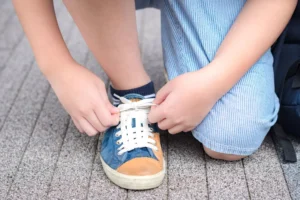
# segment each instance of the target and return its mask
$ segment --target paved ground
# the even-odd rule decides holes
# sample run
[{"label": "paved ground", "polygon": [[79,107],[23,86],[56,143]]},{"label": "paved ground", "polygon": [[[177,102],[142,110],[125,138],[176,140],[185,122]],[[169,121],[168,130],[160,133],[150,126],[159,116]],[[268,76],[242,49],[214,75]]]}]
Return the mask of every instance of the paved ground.
[{"label": "paved ground", "polygon": [[[228,163],[211,159],[204,155],[201,145],[188,134],[181,134],[174,136],[164,134],[162,138],[168,169],[168,174],[163,183],[159,188],[147,191],[130,191],[119,188],[111,183],[103,173],[97,150],[101,144],[101,137],[88,137],[79,133],[67,114],[62,108],[49,85],[38,69],[32,53],[9,0],[0,0],[0,199],[87,199],[209,199],[213,200],[250,199],[256,200],[293,199],[300,199],[300,164],[283,164],[278,157],[280,150],[276,151],[273,141],[268,136],[258,152],[242,161]],[[155,82],[158,89],[166,82],[163,76],[163,67],[160,38],[159,12],[154,10],[146,10],[137,12],[139,34],[144,63],[149,73]],[[55,5],[61,30],[73,56],[80,63],[86,66],[107,82],[107,78],[89,51],[73,21],[60,1],[56,1]],[[300,144],[294,140],[295,146],[300,159]]]}]

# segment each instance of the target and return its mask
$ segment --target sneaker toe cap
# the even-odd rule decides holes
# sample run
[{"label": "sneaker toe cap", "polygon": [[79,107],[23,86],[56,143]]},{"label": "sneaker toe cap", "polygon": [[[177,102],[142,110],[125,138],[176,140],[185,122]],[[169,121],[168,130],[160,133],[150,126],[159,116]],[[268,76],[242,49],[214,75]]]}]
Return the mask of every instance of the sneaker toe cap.
[{"label": "sneaker toe cap", "polygon": [[128,175],[139,176],[144,176],[157,174],[163,170],[163,164],[162,162],[152,158],[147,158],[143,157],[141,158],[135,158],[126,162],[120,166],[117,170],[120,173]]}]

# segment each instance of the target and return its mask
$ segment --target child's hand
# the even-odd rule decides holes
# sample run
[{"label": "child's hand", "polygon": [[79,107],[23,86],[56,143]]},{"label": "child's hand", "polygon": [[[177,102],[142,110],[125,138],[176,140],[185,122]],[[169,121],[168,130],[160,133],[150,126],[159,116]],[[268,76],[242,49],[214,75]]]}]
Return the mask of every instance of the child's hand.
[{"label": "child's hand", "polygon": [[159,106],[153,106],[148,116],[149,122],[154,123],[158,123],[158,127],[163,130],[168,130],[172,134],[178,133],[183,131],[186,132],[193,130],[205,117],[220,97],[214,83],[214,77],[205,71],[205,69],[201,69],[201,70],[184,74],[177,77],[169,82],[158,92],[155,100],[153,101]]},{"label": "child's hand", "polygon": [[73,64],[70,66],[64,66],[59,73],[52,75],[48,78],[58,98],[66,110],[71,116],[74,123],[81,133],[85,133],[91,136],[95,135],[99,132],[101,132],[114,125],[117,125],[119,121],[118,110],[116,107],[112,106],[108,99],[104,83],[94,74],[85,68],[77,64]]}]

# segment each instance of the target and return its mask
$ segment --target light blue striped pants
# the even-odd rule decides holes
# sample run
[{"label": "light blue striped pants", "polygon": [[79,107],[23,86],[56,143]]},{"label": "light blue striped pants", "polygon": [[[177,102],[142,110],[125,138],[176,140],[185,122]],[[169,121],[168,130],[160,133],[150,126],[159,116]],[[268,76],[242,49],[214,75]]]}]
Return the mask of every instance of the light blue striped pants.
[{"label": "light blue striped pants", "polygon": [[[231,90],[219,100],[201,124],[199,124],[193,132],[194,137],[198,140],[205,146],[214,151],[227,154],[244,155],[249,155],[258,149],[270,128],[276,122],[279,105],[278,99],[274,91],[273,68],[273,58],[269,49]],[[155,7],[161,9],[162,38],[164,62],[170,80],[183,73],[199,70],[212,61],[217,50],[238,15],[245,4],[246,0],[136,0],[136,8]]]}]

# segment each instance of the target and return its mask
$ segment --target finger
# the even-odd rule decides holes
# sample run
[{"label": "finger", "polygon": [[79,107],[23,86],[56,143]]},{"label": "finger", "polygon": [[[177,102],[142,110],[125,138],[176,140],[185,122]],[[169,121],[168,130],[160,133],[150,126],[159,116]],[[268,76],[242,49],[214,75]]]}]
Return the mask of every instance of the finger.
[{"label": "finger", "polygon": [[168,132],[171,134],[176,134],[182,132],[184,129],[184,127],[180,125],[179,125],[177,126],[176,126],[170,129],[168,129]]},{"label": "finger", "polygon": [[108,103],[106,104],[108,109],[109,109],[109,110],[111,114],[115,114],[119,113],[119,109],[111,104],[110,102],[106,102]]},{"label": "finger", "polygon": [[72,120],[74,124],[79,131],[80,133],[84,133],[84,132],[79,123],[76,119],[72,118]]},{"label": "finger", "polygon": [[149,114],[148,115],[148,121],[151,123],[156,123],[161,121],[166,118],[165,113],[165,108],[164,104],[161,104],[161,105],[154,107],[152,107]]},{"label": "finger", "polygon": [[85,117],[85,118],[97,131],[102,132],[108,128],[108,127],[103,126],[102,124],[96,115],[95,112],[92,112],[92,113]]},{"label": "finger", "polygon": [[99,132],[85,119],[83,118],[79,120],[79,123],[81,127],[86,134],[90,136],[93,136],[97,134]]},{"label": "finger", "polygon": [[[111,102],[109,101],[107,96],[106,95],[103,99],[105,106],[108,110],[109,113],[106,112],[106,115],[110,118],[106,118],[108,119],[108,121],[104,121],[103,123],[107,122],[109,125],[110,126],[114,126],[118,124],[119,122],[119,115],[120,111],[119,108],[118,108],[111,104]],[[96,110],[96,116],[101,115],[100,112],[99,107],[97,112]],[[98,118],[100,119],[99,116]]]},{"label": "finger", "polygon": [[165,100],[171,91],[170,83],[169,85],[168,83],[164,86],[157,92],[156,97],[153,102],[154,104],[158,104],[159,105]]},{"label": "finger", "polygon": [[94,110],[98,119],[99,119],[101,123],[104,127],[108,127],[117,125],[119,122],[119,115],[117,114],[113,114],[113,115],[109,112],[108,108],[99,106],[97,106]]},{"label": "finger", "polygon": [[119,113],[119,109],[117,107],[113,106],[109,100],[107,93],[106,94],[106,91],[104,95],[101,95],[101,97],[104,103],[109,110],[110,113],[111,111],[111,114]]},{"label": "finger", "polygon": [[170,120],[166,119],[163,120],[159,122],[158,123],[158,127],[162,130],[167,130],[173,127],[174,127],[174,125]]}]

